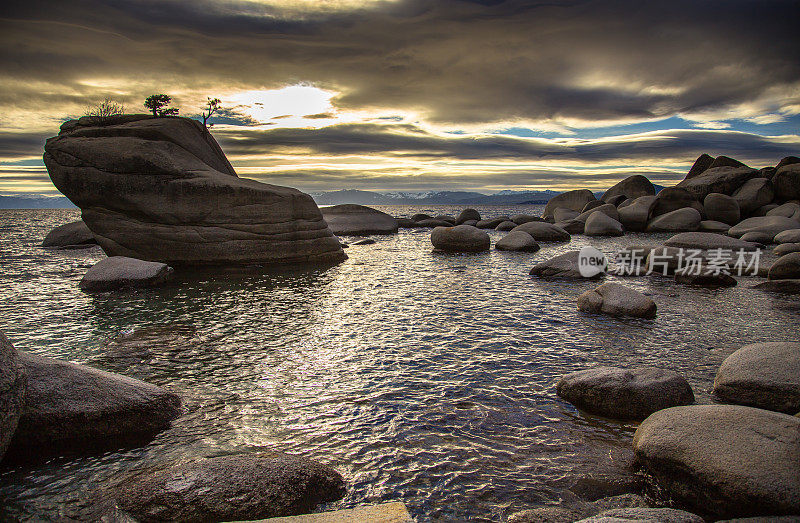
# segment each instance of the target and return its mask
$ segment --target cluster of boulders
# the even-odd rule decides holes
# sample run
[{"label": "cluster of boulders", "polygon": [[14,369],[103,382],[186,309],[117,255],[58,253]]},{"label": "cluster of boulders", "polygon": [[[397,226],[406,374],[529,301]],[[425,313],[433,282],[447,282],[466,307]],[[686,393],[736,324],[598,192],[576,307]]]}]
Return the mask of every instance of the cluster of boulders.
[{"label": "cluster of boulders", "polygon": [[747,345],[734,352],[721,364],[714,381],[713,395],[721,404],[695,405],[692,389],[685,379],[670,370],[649,367],[621,368],[603,366],[573,372],[562,377],[556,387],[558,395],[587,413],[622,420],[642,420],[633,437],[635,467],[645,472],[649,489],[656,499],[669,500],[710,518],[800,516],[800,342],[774,342]]}]

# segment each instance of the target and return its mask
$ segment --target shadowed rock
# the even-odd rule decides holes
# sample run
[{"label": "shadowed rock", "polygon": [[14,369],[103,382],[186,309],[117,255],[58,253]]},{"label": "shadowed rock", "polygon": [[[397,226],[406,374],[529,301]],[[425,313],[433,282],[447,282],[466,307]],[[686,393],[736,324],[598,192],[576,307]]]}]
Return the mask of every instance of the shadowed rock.
[{"label": "shadowed rock", "polygon": [[800,252],[800,242],[796,243],[784,243],[777,246],[773,251],[773,253],[779,256],[783,256],[783,255],[796,252]]},{"label": "shadowed rock", "polygon": [[617,209],[619,216],[619,220],[627,230],[634,231],[645,231],[650,214],[650,210],[656,198],[655,196],[644,196],[636,199],[628,205],[621,206]]},{"label": "shadowed rock", "polygon": [[675,235],[664,242],[664,246],[677,248],[706,250],[713,249],[724,249],[754,251],[760,247],[757,244],[739,239],[712,233],[704,232],[684,232]]},{"label": "shadowed rock", "polygon": [[781,232],[788,230],[800,228],[800,222],[792,219],[781,216],[766,216],[762,217],[751,217],[731,227],[728,234],[733,237],[739,238],[749,232],[758,232],[765,233],[774,237]]},{"label": "shadowed rock", "polygon": [[534,252],[538,251],[540,247],[539,245],[530,234],[522,231],[513,231],[504,237],[496,242],[495,247],[497,250],[506,251],[513,251]]},{"label": "shadowed rock", "polygon": [[656,412],[642,422],[636,431],[633,442],[636,464],[645,469],[661,491],[675,500],[717,517],[799,514],[800,510],[800,475],[796,466],[800,461],[800,418],[751,407],[724,405],[694,405],[664,409]]},{"label": "shadowed rock", "polygon": [[701,174],[705,171],[711,166],[714,161],[714,158],[707,154],[703,153],[696,160],[690,169],[685,178],[686,179],[693,178]]},{"label": "shadowed rock", "polygon": [[585,227],[585,222],[577,219],[570,219],[572,220],[562,221],[556,222],[554,225],[562,229],[567,232],[571,235],[576,234],[583,234]]},{"label": "shadowed rock", "polygon": [[614,419],[642,419],[659,410],[670,407],[690,404],[694,402],[694,395],[687,381],[675,372],[652,367],[638,367],[630,369],[603,366],[570,373],[561,378],[557,385],[557,394],[582,410]]},{"label": "shadowed rock", "polygon": [[364,206],[352,204],[344,204],[321,208],[321,212],[331,231],[337,235],[365,236],[375,234],[395,234],[398,229],[398,223],[396,219],[386,213]]},{"label": "shadowed rock", "polygon": [[476,210],[471,208],[463,209],[456,219],[456,224],[459,225],[472,220],[477,221],[475,222],[481,221],[481,217],[480,213]]},{"label": "shadowed rock", "polygon": [[498,231],[503,232],[507,232],[512,230],[518,225],[512,221],[503,221],[495,227],[495,230]]},{"label": "shadowed rock", "polygon": [[777,243],[796,243],[800,242],[800,228],[798,229],[791,229],[783,231],[774,236],[774,241]]},{"label": "shadowed rock", "polygon": [[781,256],[771,267],[768,274],[768,278],[771,280],[794,279],[800,278],[800,252],[794,252]]},{"label": "shadowed rock", "polygon": [[100,261],[87,270],[79,285],[81,289],[87,292],[102,292],[121,289],[152,287],[160,285],[170,280],[174,275],[174,270],[165,264],[157,262],[149,262],[121,256],[113,256]]},{"label": "shadowed rock", "polygon": [[459,225],[452,227],[436,227],[431,234],[431,242],[435,248],[447,252],[480,252],[489,250],[491,242],[489,235],[484,231],[473,226],[465,225]]},{"label": "shadowed rock", "polygon": [[238,178],[213,137],[196,121],[184,118],[153,118],[146,115],[128,115],[101,123],[95,118],[86,117],[64,123],[58,136],[48,139],[45,146],[44,161],[54,185],[82,210],[82,218],[106,253],[174,265],[266,263],[335,263],[345,259],[345,255],[310,196],[297,190]]},{"label": "shadowed rock", "polygon": [[779,201],[793,200],[800,199],[800,163],[791,163],[780,167],[776,172],[772,180],[776,197]]},{"label": "shadowed rock", "polygon": [[649,210],[649,219],[681,209],[686,208],[693,208],[697,210],[702,214],[703,208],[699,201],[694,195],[683,189],[678,187],[668,187],[659,192],[651,204]]},{"label": "shadowed rock", "polygon": [[709,193],[719,193],[731,195],[749,179],[757,176],[758,172],[754,169],[748,167],[716,166],[713,165],[701,174],[689,179],[685,179],[675,186],[686,190],[698,200],[703,200]]},{"label": "shadowed rock", "polygon": [[791,218],[796,220],[800,220],[800,205],[795,202],[788,202],[767,211],[765,215],[768,216],[783,216]]},{"label": "shadowed rock", "polygon": [[785,294],[800,294],[800,279],[785,279],[783,280],[773,280],[760,283],[752,286],[753,289],[757,289],[763,291],[780,293]]},{"label": "shadowed rock", "polygon": [[[552,258],[537,264],[530,270],[530,275],[546,278],[555,278],[584,279],[579,270],[579,251],[574,250]],[[591,278],[599,278],[603,276],[601,272]]]},{"label": "shadowed rock", "polygon": [[417,222],[417,226],[422,227],[428,228],[441,227],[452,227],[455,225],[448,221],[432,218],[430,219],[424,219]]},{"label": "shadowed rock", "polygon": [[24,406],[16,432],[5,457],[15,462],[35,461],[43,455],[73,449],[77,450],[123,446],[132,441],[151,437],[169,426],[170,422],[181,414],[181,402],[177,396],[157,386],[128,377],[68,362],[20,352],[20,360],[28,377],[28,383]]},{"label": "shadowed rock", "polygon": [[543,218],[536,216],[523,214],[519,214],[511,217],[511,221],[519,225],[530,222],[535,221],[543,221]]},{"label": "shadowed rock", "polygon": [[26,373],[18,354],[8,339],[0,331],[0,459],[1,461],[16,429],[23,408],[26,388]]},{"label": "shadowed rock", "polygon": [[635,290],[618,283],[610,282],[602,285],[592,290],[586,291],[577,298],[577,306],[579,310],[587,312],[607,314],[613,316],[631,316],[643,318],[654,318],[656,314],[656,305],[651,298]]},{"label": "shadowed rock", "polygon": [[601,198],[602,202],[608,202],[613,198],[622,195],[626,198],[637,198],[643,196],[655,195],[655,188],[648,178],[641,175],[633,175],[619,182],[606,191]]},{"label": "shadowed rock", "polygon": [[656,508],[640,507],[638,508],[632,508],[614,509],[602,512],[595,516],[580,520],[575,523],[704,523],[704,519],[696,514],[681,510],[669,508]]},{"label": "shadowed rock", "polygon": [[514,228],[512,231],[522,231],[531,235],[536,241],[545,242],[566,242],[570,241],[571,237],[569,233],[556,225],[544,222],[536,222],[535,221],[525,223]]},{"label": "shadowed rock", "polygon": [[82,220],[60,225],[49,232],[43,241],[42,246],[46,248],[68,249],[73,248],[87,248],[98,244],[93,234]]},{"label": "shadowed rock", "polygon": [[580,212],[588,202],[597,200],[592,192],[586,189],[578,190],[569,191],[559,194],[548,201],[543,212],[543,219],[552,219],[554,210],[560,207]]},{"label": "shadowed rock", "polygon": [[344,482],[340,474],[331,468],[304,457],[274,452],[256,452],[204,458],[168,467],[146,469],[128,474],[114,484],[101,490],[97,497],[142,521],[218,522],[222,521],[251,520],[309,513],[319,504],[340,499],[346,492]]},{"label": "shadowed rock", "polygon": [[732,197],[736,200],[743,215],[748,215],[767,204],[771,203],[774,197],[774,193],[771,181],[766,178],[751,178],[733,193]]},{"label": "shadowed rock", "polygon": [[718,234],[726,235],[730,229],[730,225],[726,223],[710,220],[704,220],[700,222],[699,232],[708,232]]},{"label": "shadowed rock", "polygon": [[710,220],[719,221],[731,225],[738,223],[740,221],[741,213],[738,201],[730,196],[719,193],[710,193],[704,198],[703,205],[706,213],[706,217]]},{"label": "shadowed rock", "polygon": [[620,222],[610,217],[604,213],[599,211],[589,215],[584,228],[584,233],[588,236],[620,236],[624,235],[624,227]]},{"label": "shadowed rock", "polygon": [[687,207],[666,213],[651,220],[648,224],[646,230],[649,232],[666,232],[695,231],[699,229],[702,218],[701,214],[696,209]]},{"label": "shadowed rock", "polygon": [[609,217],[619,222],[619,214],[617,209],[614,205],[610,204],[603,204],[582,213],[576,216],[575,219],[586,222],[591,215],[598,212],[605,214]]},{"label": "shadowed rock", "polygon": [[702,267],[698,269],[683,268],[675,271],[675,283],[713,288],[729,287],[733,287],[737,285],[737,280],[730,275],[723,272],[718,272]]},{"label": "shadowed rock", "polygon": [[478,221],[475,226],[482,229],[494,229],[501,224],[511,220],[506,216],[502,216],[497,218],[482,220]]}]

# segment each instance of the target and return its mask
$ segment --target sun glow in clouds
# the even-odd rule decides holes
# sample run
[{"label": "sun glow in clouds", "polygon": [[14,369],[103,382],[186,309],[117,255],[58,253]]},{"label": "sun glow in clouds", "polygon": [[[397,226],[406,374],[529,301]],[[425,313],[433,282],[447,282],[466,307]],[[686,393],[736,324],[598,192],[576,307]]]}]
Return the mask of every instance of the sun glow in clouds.
[{"label": "sun glow in clouds", "polygon": [[273,123],[282,120],[287,120],[281,124],[294,123],[305,116],[314,115],[316,119],[326,119],[318,117],[330,114],[329,122],[333,117],[334,109],[330,101],[336,93],[327,91],[306,85],[295,85],[275,90],[267,90],[247,91],[235,94],[224,100],[224,105],[228,106],[262,124]]}]

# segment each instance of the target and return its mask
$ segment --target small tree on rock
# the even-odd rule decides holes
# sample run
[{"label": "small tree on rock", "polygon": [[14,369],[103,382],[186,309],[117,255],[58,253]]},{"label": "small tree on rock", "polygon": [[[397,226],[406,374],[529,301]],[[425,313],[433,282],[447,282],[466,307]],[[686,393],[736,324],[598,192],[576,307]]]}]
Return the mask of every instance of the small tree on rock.
[{"label": "small tree on rock", "polygon": [[101,103],[93,107],[89,107],[85,112],[85,116],[96,117],[102,124],[110,118],[124,113],[124,105],[118,103],[106,97]]},{"label": "small tree on rock", "polygon": [[207,128],[214,125],[212,124],[207,124],[208,119],[216,112],[218,112],[221,108],[221,100],[217,98],[212,99],[209,97],[205,108],[202,114],[204,129],[209,129]]},{"label": "small tree on rock", "polygon": [[179,109],[175,108],[168,108],[165,107],[171,103],[171,96],[164,94],[153,94],[145,99],[144,106],[152,111],[154,117],[178,116]]}]

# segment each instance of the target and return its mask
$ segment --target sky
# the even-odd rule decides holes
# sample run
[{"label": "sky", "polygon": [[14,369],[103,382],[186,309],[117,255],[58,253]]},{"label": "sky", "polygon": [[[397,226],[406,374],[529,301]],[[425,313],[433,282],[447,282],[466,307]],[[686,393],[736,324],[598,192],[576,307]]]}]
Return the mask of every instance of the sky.
[{"label": "sky", "polygon": [[221,98],[223,109],[212,130],[240,176],[314,192],[344,189],[389,191],[465,190],[469,191],[603,189],[632,174],[644,174],[662,186],[677,183],[700,153],[732,156],[754,167],[774,165],[785,155],[800,155],[800,40],[795,33],[800,1],[693,1],[339,0],[11,0],[0,13],[0,194],[56,194],[41,160],[43,141],[57,133],[60,124],[108,98],[125,105],[126,113],[146,112],[141,102],[151,93],[168,93],[182,116],[197,117],[208,97]]}]

